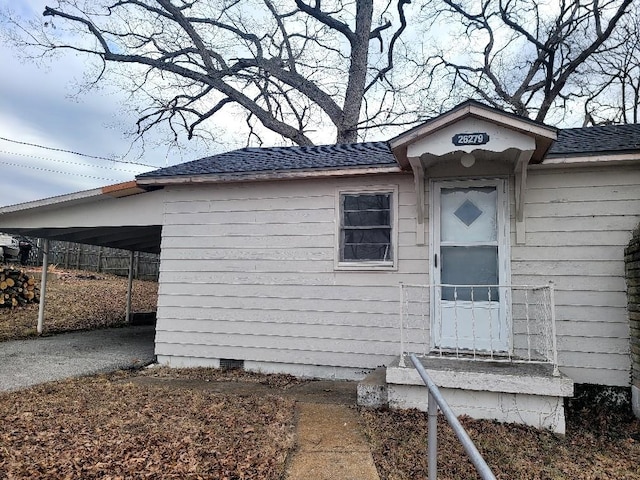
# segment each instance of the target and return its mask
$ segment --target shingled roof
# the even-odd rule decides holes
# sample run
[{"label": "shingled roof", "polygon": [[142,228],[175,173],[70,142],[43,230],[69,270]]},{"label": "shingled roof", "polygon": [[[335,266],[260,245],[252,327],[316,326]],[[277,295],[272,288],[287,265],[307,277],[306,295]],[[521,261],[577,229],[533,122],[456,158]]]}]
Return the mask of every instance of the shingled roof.
[{"label": "shingled roof", "polygon": [[304,146],[261,148],[245,148],[224,153],[138,175],[137,178],[208,175],[270,173],[268,172],[311,170],[324,170],[381,166],[386,167],[398,165],[386,142],[368,142],[363,143],[316,146]]},{"label": "shingled roof", "polygon": [[[260,148],[245,148],[224,153],[138,175],[136,179],[143,179],[211,175],[227,175],[240,176],[266,173],[316,171],[399,166],[387,142],[367,142],[362,143],[315,146],[303,146]],[[624,153],[640,150],[640,124],[629,124],[566,129],[558,131],[558,140],[553,143],[547,154],[547,158],[570,156],[584,156],[611,153]]]},{"label": "shingled roof", "polygon": [[624,125],[611,125],[564,129],[558,131],[558,139],[552,145],[547,154],[548,158],[560,156],[584,156],[607,153],[625,153],[640,150],[640,124],[628,124]]}]

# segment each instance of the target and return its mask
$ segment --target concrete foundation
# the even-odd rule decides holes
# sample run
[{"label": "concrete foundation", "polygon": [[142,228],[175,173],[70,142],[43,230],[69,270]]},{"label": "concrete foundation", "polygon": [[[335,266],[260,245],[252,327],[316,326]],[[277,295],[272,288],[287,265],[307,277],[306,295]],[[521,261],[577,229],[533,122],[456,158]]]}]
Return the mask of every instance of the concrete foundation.
[{"label": "concrete foundation", "polygon": [[[365,378],[372,370],[344,367],[282,363],[276,362],[266,362],[245,360],[243,363],[243,370],[269,374],[289,374],[301,378],[313,378],[329,380],[344,380],[359,381]],[[185,357],[157,355],[157,362],[162,365],[181,368],[206,367],[217,368],[221,368],[221,359],[217,358]]]},{"label": "concrete foundation", "polygon": [[632,399],[632,405],[633,411],[636,417],[640,418],[640,387],[636,385],[632,385],[631,389]]}]

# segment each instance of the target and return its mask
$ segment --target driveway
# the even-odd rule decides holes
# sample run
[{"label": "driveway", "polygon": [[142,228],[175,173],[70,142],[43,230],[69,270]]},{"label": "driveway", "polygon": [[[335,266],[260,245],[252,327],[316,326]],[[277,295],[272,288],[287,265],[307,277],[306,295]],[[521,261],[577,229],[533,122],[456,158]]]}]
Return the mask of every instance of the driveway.
[{"label": "driveway", "polygon": [[76,332],[16,341],[0,342],[0,391],[16,390],[40,383],[72,377],[102,373],[145,365],[154,361],[154,326],[129,326],[120,328],[81,332]]}]

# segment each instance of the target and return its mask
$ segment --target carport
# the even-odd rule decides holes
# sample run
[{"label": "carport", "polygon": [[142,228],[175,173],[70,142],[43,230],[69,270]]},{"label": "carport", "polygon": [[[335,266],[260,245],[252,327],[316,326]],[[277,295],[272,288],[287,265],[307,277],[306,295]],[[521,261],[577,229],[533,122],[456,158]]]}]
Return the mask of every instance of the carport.
[{"label": "carport", "polygon": [[142,189],[133,181],[89,190],[0,208],[0,231],[8,233],[34,237],[43,239],[43,264],[39,314],[38,321],[38,333],[42,332],[43,327],[48,264],[48,240],[58,240],[130,250],[129,272],[126,308],[126,319],[130,318],[134,252],[160,253],[164,193],[162,189]]}]

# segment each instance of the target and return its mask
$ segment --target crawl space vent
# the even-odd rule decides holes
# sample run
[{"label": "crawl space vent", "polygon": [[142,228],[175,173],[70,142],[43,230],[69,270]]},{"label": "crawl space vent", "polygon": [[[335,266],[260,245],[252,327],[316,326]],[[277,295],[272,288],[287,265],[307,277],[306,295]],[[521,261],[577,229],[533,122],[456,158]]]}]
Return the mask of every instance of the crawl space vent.
[{"label": "crawl space vent", "polygon": [[228,359],[220,359],[220,369],[225,370],[230,370],[243,369],[244,367],[244,360]]}]

